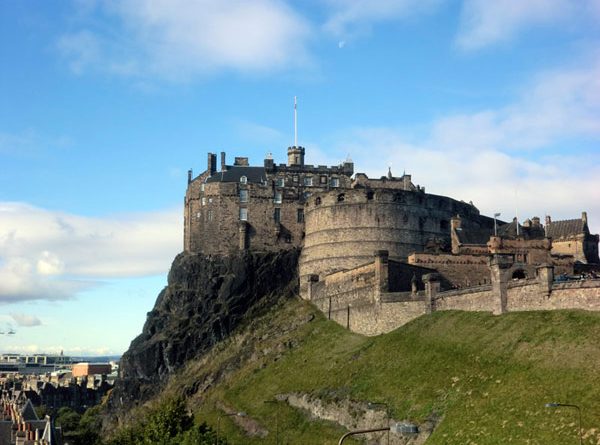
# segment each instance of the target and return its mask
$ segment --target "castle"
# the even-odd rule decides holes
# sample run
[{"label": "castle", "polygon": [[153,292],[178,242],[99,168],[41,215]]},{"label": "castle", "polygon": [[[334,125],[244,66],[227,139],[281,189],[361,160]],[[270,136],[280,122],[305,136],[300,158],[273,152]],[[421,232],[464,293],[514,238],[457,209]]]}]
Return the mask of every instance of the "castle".
[{"label": "castle", "polygon": [[361,172],[354,175],[354,164],[348,159],[339,166],[305,165],[305,147],[288,147],[288,164],[275,164],[270,154],[261,166],[251,166],[247,157],[236,157],[232,165],[227,165],[225,152],[221,152],[219,169],[216,154],[208,153],[207,169],[195,178],[189,170],[184,210],[184,251],[206,254],[227,254],[243,250],[266,251],[293,248],[301,248],[299,267],[301,297],[313,302],[331,318],[353,330],[367,334],[386,332],[424,313],[446,309],[487,310],[498,313],[514,310],[568,307],[600,308],[600,281],[596,280],[582,293],[597,296],[598,300],[575,305],[566,295],[559,296],[563,304],[533,300],[517,303],[508,296],[517,283],[527,293],[526,285],[537,287],[533,294],[550,297],[556,276],[571,276],[575,273],[593,273],[599,269],[598,236],[590,234],[585,211],[580,219],[553,221],[547,216],[544,226],[537,216],[520,224],[516,219],[508,223],[481,214],[474,204],[424,192],[426,188],[413,184],[410,174],[395,178],[390,171],[379,179],[371,179]]}]

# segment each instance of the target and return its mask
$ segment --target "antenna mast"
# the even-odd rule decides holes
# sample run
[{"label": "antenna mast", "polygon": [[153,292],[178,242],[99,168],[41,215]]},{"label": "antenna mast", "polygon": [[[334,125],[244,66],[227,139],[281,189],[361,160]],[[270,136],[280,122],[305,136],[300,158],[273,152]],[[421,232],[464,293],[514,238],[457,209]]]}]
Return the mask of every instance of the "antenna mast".
[{"label": "antenna mast", "polygon": [[297,133],[297,98],[298,97],[294,96],[294,146],[296,147],[298,146]]}]

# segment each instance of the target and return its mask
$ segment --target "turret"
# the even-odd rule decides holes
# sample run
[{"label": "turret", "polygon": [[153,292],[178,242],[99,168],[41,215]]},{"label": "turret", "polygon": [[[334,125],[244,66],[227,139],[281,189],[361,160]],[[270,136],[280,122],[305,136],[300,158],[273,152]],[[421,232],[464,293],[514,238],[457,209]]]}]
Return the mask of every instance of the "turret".
[{"label": "turret", "polygon": [[288,166],[304,166],[305,147],[293,146],[288,148]]}]

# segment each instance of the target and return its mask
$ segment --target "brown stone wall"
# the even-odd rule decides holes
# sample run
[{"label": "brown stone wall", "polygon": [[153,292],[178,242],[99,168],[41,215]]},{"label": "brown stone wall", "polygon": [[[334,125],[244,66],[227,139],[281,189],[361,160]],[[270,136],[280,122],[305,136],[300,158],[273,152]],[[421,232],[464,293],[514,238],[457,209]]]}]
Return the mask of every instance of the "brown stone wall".
[{"label": "brown stone wall", "polygon": [[520,285],[512,285],[508,290],[508,311],[515,311],[545,310],[568,309],[578,309],[596,311],[600,311],[600,280],[585,280],[570,282],[553,284],[551,293],[545,292],[543,288],[535,284],[523,283]]},{"label": "brown stone wall", "polygon": [[475,311],[492,312],[494,305],[494,298],[491,285],[485,285],[472,288],[439,293],[435,302],[435,310],[452,310]]},{"label": "brown stone wall", "polygon": [[[339,167],[309,166],[289,167],[283,165],[272,167],[264,184],[252,183],[243,184],[232,182],[204,182],[209,177],[207,171],[188,184],[184,208],[184,248],[189,251],[201,251],[207,254],[225,254],[240,249],[239,221],[240,208],[246,208],[248,214],[245,244],[247,248],[257,250],[276,250],[302,246],[304,236],[304,202],[313,194],[333,189],[342,190],[351,186],[351,178],[345,174],[345,170]],[[247,203],[240,202],[240,190],[247,190],[249,195]],[[282,198],[281,203],[275,202],[276,193],[281,193]],[[279,209],[279,223],[275,219],[275,209]],[[337,181],[337,187],[332,186],[333,179]]]},{"label": "brown stone wall", "polygon": [[434,269],[450,282],[454,286],[460,288],[489,283],[491,282],[490,272],[488,264],[488,256],[476,255],[431,254],[421,253],[414,253],[408,257],[408,263],[411,264]]},{"label": "brown stone wall", "polygon": [[313,195],[307,202],[305,211],[306,225],[306,234],[300,262],[300,272],[301,278],[310,274],[326,275],[336,271],[355,267],[368,261],[375,250],[388,250],[390,257],[405,258],[413,252],[423,251],[428,240],[435,238],[451,239],[449,226],[452,215],[458,212],[475,225],[480,217],[478,209],[468,204],[456,201],[450,198],[426,194],[421,191],[353,189]]}]

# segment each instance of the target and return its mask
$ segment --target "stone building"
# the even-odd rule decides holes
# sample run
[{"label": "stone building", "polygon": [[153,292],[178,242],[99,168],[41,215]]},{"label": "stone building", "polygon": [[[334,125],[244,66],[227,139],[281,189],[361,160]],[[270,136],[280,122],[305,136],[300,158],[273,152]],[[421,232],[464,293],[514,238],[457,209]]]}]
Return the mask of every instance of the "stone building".
[{"label": "stone building", "polygon": [[304,204],[312,194],[329,190],[343,190],[350,187],[354,164],[349,160],[338,166],[329,167],[304,164],[305,149],[301,147],[288,147],[288,164],[275,164],[270,156],[265,159],[263,166],[250,166],[247,157],[236,157],[232,165],[227,165],[225,152],[221,152],[220,169],[217,169],[216,154],[208,153],[208,169],[194,179],[189,171],[184,214],[184,250],[209,254],[222,254],[248,249],[269,251],[301,246],[304,238]]},{"label": "stone building", "polygon": [[[184,247],[186,251],[207,254],[225,254],[245,250],[270,251],[300,247],[299,271],[301,296],[314,302],[324,311],[337,314],[336,321],[350,316],[350,306],[356,319],[358,313],[370,314],[361,328],[361,332],[382,332],[398,325],[398,320],[406,320],[427,312],[425,277],[436,274],[435,284],[429,289],[451,292],[466,289],[458,301],[467,306],[480,294],[484,296],[476,305],[498,312],[497,299],[490,303],[490,285],[496,297],[509,281],[533,280],[547,287],[544,277],[600,268],[598,256],[598,235],[590,235],[585,211],[580,219],[552,222],[548,216],[544,227],[537,216],[520,224],[516,218],[508,223],[482,215],[474,205],[443,196],[426,193],[424,188],[414,184],[410,175],[394,177],[391,171],[376,180],[358,172],[353,179],[354,165],[350,160],[333,167],[304,165],[305,148],[288,147],[288,163],[276,165],[269,155],[261,166],[251,166],[246,157],[236,157],[232,166],[227,164],[223,152],[217,169],[217,154],[209,153],[206,171],[194,178],[190,170],[185,201]],[[395,303],[394,311],[381,312],[381,303]],[[365,323],[380,327],[370,330]]]}]

